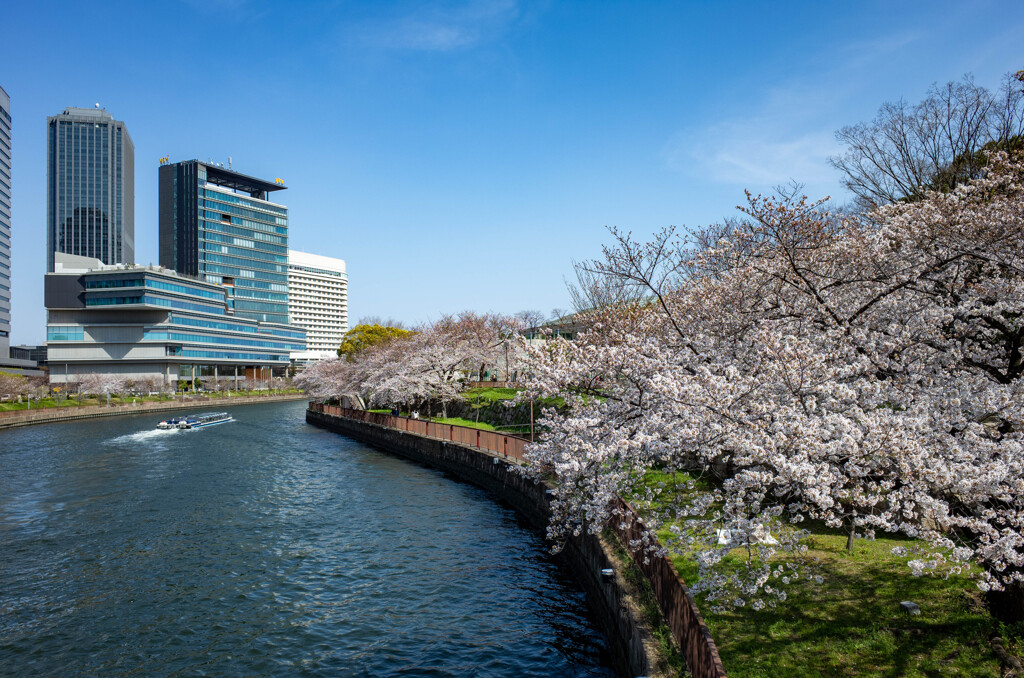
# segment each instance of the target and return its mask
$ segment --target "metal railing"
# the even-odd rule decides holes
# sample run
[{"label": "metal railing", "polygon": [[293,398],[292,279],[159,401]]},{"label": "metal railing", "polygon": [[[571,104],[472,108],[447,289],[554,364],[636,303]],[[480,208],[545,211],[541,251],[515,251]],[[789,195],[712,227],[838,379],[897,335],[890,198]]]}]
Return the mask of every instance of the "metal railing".
[{"label": "metal railing", "polygon": [[325,414],[352,419],[417,434],[449,441],[490,451],[506,458],[525,461],[525,447],[528,441],[521,437],[464,426],[440,423],[377,412],[372,412],[310,402],[309,409]]},{"label": "metal railing", "polygon": [[651,541],[649,532],[639,515],[631,505],[620,497],[616,497],[614,505],[621,513],[623,520],[611,520],[614,530],[637,566],[649,582],[656,600],[677,645],[685,656],[690,675],[700,678],[725,678],[726,673],[713,638],[692,596],[673,563],[665,555],[655,555],[659,547],[656,540]]}]

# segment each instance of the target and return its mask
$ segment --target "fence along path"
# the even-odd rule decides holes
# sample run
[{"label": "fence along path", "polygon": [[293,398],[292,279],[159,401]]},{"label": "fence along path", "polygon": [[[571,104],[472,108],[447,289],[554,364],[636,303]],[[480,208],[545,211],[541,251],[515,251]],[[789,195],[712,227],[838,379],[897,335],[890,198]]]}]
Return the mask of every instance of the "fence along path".
[{"label": "fence along path", "polygon": [[528,441],[520,437],[463,426],[439,423],[382,413],[311,403],[309,408],[322,413],[367,422],[373,424],[458,443],[490,451],[507,458],[521,462],[525,461],[525,446]]},{"label": "fence along path", "polygon": [[623,520],[613,520],[613,529],[638,567],[650,584],[655,598],[678,647],[682,649],[690,674],[700,678],[725,678],[726,674],[714,640],[688,588],[667,556],[654,554],[659,550],[657,540],[648,537],[648,531],[639,515],[632,506],[620,497],[615,497],[614,504],[621,514]]},{"label": "fence along path", "polygon": [[[635,509],[618,496],[614,502],[623,519],[612,521],[612,527],[638,567],[650,583],[655,598],[677,645],[682,650],[690,675],[700,678],[726,678],[726,673],[713,638],[688,588],[667,556],[655,555],[658,549],[646,535],[647,529]],[[488,450],[519,462],[525,462],[525,446],[529,441],[522,438],[461,426],[438,423],[381,413],[358,410],[310,402],[310,410],[329,415],[361,421]]]}]

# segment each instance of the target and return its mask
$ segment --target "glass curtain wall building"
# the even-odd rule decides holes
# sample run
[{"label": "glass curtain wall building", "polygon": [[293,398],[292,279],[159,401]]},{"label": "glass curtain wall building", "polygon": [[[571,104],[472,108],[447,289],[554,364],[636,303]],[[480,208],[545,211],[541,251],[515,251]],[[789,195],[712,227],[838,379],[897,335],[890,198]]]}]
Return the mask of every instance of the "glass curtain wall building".
[{"label": "glass curtain wall building", "polygon": [[0,86],[0,362],[6,361],[9,356],[9,338],[11,327],[11,229],[12,191],[11,187],[12,161],[10,98],[7,92]]},{"label": "glass curtain wall building", "polygon": [[59,252],[100,259],[104,264],[134,263],[134,147],[125,125],[97,105],[96,109],[66,108],[61,115],[48,117],[47,146],[47,272],[54,272],[54,253]]},{"label": "glass curtain wall building", "polygon": [[305,348],[305,334],[300,328],[236,317],[229,307],[229,292],[224,286],[182,276],[161,267],[103,266],[96,260],[91,268],[72,268],[62,264],[58,255],[59,272],[46,275],[45,296],[48,313],[47,342],[51,383],[74,383],[87,374],[108,374],[152,385],[174,386],[176,381],[200,378],[207,389],[213,383],[230,388],[245,380],[264,382],[271,376],[286,376],[291,352]]},{"label": "glass curtain wall building", "polygon": [[229,290],[228,302],[236,316],[261,321],[287,324],[289,320],[287,257],[288,210],[285,206],[268,200],[269,193],[286,189],[279,181],[271,182],[244,175],[218,165],[191,160],[161,166],[159,170],[159,259],[161,266],[214,283],[224,284]]}]

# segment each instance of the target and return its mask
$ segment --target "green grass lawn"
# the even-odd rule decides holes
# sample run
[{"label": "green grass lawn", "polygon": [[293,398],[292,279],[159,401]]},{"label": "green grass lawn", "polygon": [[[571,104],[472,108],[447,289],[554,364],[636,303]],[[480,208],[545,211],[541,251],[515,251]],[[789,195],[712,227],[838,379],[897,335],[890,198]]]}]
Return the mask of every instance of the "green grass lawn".
[{"label": "green grass lawn", "polygon": [[[478,388],[468,389],[460,394],[467,402],[486,407],[498,401],[513,400],[520,392],[514,388],[488,388],[480,387]],[[548,407],[563,408],[566,402],[560,396],[536,400],[536,416],[540,417],[540,409]]]},{"label": "green grass lawn", "polygon": [[435,423],[456,425],[490,431],[496,431],[495,427],[484,422],[477,422],[461,418],[450,417],[448,418],[433,418],[429,420]]},{"label": "green grass lawn", "polygon": [[489,404],[496,401],[503,400],[511,400],[517,395],[518,391],[514,388],[497,388],[480,387],[464,390],[460,395],[466,400],[471,402],[478,400],[483,404]]},{"label": "green grass lawn", "polygon": [[[912,577],[904,559],[891,554],[892,547],[910,545],[910,540],[895,535],[856,541],[852,553],[846,552],[846,536],[820,525],[809,527],[808,553],[786,556],[812,565],[823,582],[802,578],[788,585],[788,599],[773,610],[753,611],[749,606],[715,614],[699,596],[697,600],[718,647],[729,677],[874,676],[1000,676],[1000,663],[988,643],[991,634],[1001,628],[985,608],[982,594],[968,577]],[[1021,654],[1024,626],[1000,629],[1011,653]],[[696,582],[698,570],[693,560],[682,556],[671,557],[684,581]],[[900,610],[900,601],[918,602],[922,614],[913,617]],[[650,474],[648,482],[657,483],[668,478],[663,474]],[[671,534],[667,525],[658,532],[663,542]]]},{"label": "green grass lawn", "polygon": [[[79,405],[79,402],[65,399],[61,403],[51,398],[45,398],[41,400],[32,399],[31,404],[31,410],[38,409],[60,407],[74,407]],[[24,410],[29,409],[29,404],[25,402],[18,403],[16,402],[0,402],[0,411],[7,411]]]}]

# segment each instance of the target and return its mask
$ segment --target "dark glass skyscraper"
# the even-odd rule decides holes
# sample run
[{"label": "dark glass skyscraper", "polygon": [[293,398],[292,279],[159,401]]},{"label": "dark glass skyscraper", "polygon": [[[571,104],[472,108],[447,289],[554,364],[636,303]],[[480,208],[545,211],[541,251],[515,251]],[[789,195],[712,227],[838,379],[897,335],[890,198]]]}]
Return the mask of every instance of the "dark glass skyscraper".
[{"label": "dark glass skyscraper", "polygon": [[160,166],[159,171],[159,261],[161,266],[214,283],[220,283],[229,289],[229,303],[235,315],[264,322],[288,323],[288,213],[286,207],[268,200],[268,194],[286,188],[279,183],[253,178],[216,165],[191,160]]},{"label": "dark glass skyscraper", "polygon": [[12,191],[11,187],[12,159],[10,97],[4,89],[0,86],[0,361],[7,360],[9,353],[9,339],[11,315],[11,227]]},{"label": "dark glass skyscraper", "polygon": [[47,271],[54,271],[54,253],[59,252],[97,258],[106,264],[134,263],[134,147],[124,123],[116,120],[103,108],[87,109],[68,107],[59,116],[48,117],[47,256]]}]

